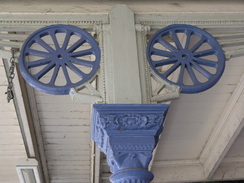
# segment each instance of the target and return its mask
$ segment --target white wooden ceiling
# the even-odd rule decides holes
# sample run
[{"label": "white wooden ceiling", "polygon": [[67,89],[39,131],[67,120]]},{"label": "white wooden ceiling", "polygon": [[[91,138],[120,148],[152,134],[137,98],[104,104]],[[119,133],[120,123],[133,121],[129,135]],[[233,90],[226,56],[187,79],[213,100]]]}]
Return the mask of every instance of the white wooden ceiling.
[{"label": "white wooden ceiling", "polygon": [[[236,57],[227,62],[226,69],[220,81],[212,88],[200,94],[186,95],[181,94],[180,98],[173,100],[166,120],[165,127],[155,154],[151,169],[155,176],[154,183],[217,180],[225,180],[244,179],[244,132],[242,128],[243,124],[244,104],[243,84],[244,80],[244,57]],[[21,85],[22,89],[16,86],[17,96],[16,101],[19,117],[17,117],[13,102],[7,103],[5,92],[7,85],[7,81],[3,63],[0,62],[0,86],[1,90],[0,101],[0,182],[8,183],[19,182],[15,168],[16,164],[19,159],[34,157],[38,159],[45,179],[52,183],[68,183],[107,182],[108,176],[108,168],[103,160],[100,161],[100,155],[90,140],[90,127],[91,105],[78,102],[72,102],[70,96],[54,96],[45,94],[28,87],[25,92],[25,86],[17,77],[16,85]],[[191,20],[201,27],[208,26],[211,33],[211,28],[207,23],[206,17],[210,16],[218,23],[219,31],[225,26],[223,19],[231,22],[235,25],[235,21],[242,21],[244,13],[244,1],[224,1],[220,3],[216,1],[199,1],[195,3],[191,1],[124,1],[138,16],[138,22],[142,21],[147,22],[153,21],[152,17],[159,19],[163,17],[171,22],[178,21]],[[18,31],[27,30],[17,22],[29,16],[29,33],[43,26],[39,21],[46,21],[46,25],[51,18],[60,21],[64,20],[72,21],[72,17],[76,17],[75,22],[90,13],[96,18],[108,23],[107,15],[112,7],[122,2],[116,1],[59,1],[59,4],[55,1],[26,1],[10,2],[1,2],[0,19],[2,31],[4,31],[4,26],[8,26],[6,19],[15,19],[16,23],[9,23]],[[26,124],[27,118],[34,123],[29,126],[29,130],[20,128],[18,120],[22,120],[21,124]],[[25,134],[26,143],[24,143],[21,131]],[[159,29],[160,25],[153,25],[154,30]],[[238,31],[243,32],[244,25]],[[30,118],[23,113],[31,114]],[[153,15],[145,18],[145,14]],[[197,18],[201,19],[201,23],[197,22]],[[27,107],[24,111],[23,107],[24,103]],[[20,47],[25,37],[19,43]],[[7,58],[8,54],[0,57]],[[231,17],[240,17],[237,20]],[[27,92],[28,97],[24,97]]]}]

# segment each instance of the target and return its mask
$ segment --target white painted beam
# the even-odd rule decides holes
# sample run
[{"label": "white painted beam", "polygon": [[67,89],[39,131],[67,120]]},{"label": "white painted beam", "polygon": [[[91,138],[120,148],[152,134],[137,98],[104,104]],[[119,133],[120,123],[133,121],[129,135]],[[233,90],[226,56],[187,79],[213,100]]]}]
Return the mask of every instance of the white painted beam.
[{"label": "white painted beam", "polygon": [[[0,50],[0,58],[8,59],[12,57],[12,55],[11,51],[7,50]],[[19,52],[15,52],[15,54],[14,54],[16,58],[18,58],[19,54]],[[17,63],[17,59],[16,60]]]},{"label": "white painted beam", "polygon": [[154,175],[153,183],[157,183],[170,182],[174,183],[177,182],[197,182],[204,181],[204,176],[200,162],[197,160],[177,160],[175,161],[155,161],[153,165],[151,170]]},{"label": "white painted beam", "polygon": [[110,15],[110,25],[106,27],[109,29],[105,32],[104,36],[105,48],[104,46],[105,54],[105,65],[107,96],[107,103],[125,103],[138,104],[142,103],[142,98],[140,81],[139,72],[138,57],[137,52],[136,31],[134,19],[134,15],[133,11],[129,9],[126,5],[117,5],[111,10]]},{"label": "white painted beam", "polygon": [[38,156],[40,163],[41,167],[45,183],[49,183],[49,175],[47,167],[47,163],[45,153],[44,151],[43,138],[40,125],[40,121],[38,113],[36,100],[34,92],[34,89],[32,88],[28,85],[26,85],[26,87],[29,99],[29,106],[31,109],[31,113],[33,125],[35,133],[36,142],[38,147],[39,157]]},{"label": "white painted beam", "polygon": [[206,179],[210,179],[213,175],[221,162],[225,156],[231,146],[242,129],[244,124],[244,112],[243,114],[244,106],[244,74],[243,74],[233,93],[228,102],[213,131],[209,138],[209,139],[201,154],[199,159],[202,164]]}]

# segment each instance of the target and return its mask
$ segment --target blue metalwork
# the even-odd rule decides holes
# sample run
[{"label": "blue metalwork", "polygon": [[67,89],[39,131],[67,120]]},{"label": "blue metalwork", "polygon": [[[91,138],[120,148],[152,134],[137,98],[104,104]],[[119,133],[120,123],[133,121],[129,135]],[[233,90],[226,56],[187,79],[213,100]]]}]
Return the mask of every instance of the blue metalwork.
[{"label": "blue metalwork", "polygon": [[[205,31],[197,27],[183,24],[175,24],[162,29],[155,34],[150,40],[147,47],[147,58],[150,65],[154,72],[162,78],[170,83],[181,87],[181,93],[197,93],[206,90],[215,85],[222,75],[225,67],[225,58],[221,47],[214,37]],[[180,37],[184,39],[184,41],[180,40]]]},{"label": "blue metalwork", "polygon": [[152,158],[152,153],[158,142],[158,138],[162,131],[164,121],[169,105],[157,104],[93,104],[92,129],[92,138],[96,143],[102,152],[104,152],[107,156],[107,161],[113,174],[110,178],[110,181],[114,183],[134,182],[141,183],[149,183],[153,178],[153,174],[148,170],[148,166]]},{"label": "blue metalwork", "polygon": [[[35,88],[44,92],[57,95],[69,94],[70,89],[83,84],[92,78],[95,74],[99,67],[100,61],[100,49],[94,38],[88,33],[77,27],[69,25],[51,25],[38,30],[28,37],[23,46],[20,54],[19,61],[20,70],[23,76],[28,83]],[[65,83],[60,86],[55,83],[61,71],[62,68]],[[82,58],[85,56],[92,56],[96,58],[93,61]],[[79,79],[73,82],[71,75],[76,75]],[[39,59],[30,60],[30,57],[36,57]],[[43,82],[42,79],[46,77],[48,82]],[[38,72],[33,73],[32,69],[34,70],[38,70]],[[58,36],[63,33],[63,37]],[[77,40],[72,40],[75,36]],[[50,39],[43,39],[46,37]],[[86,47],[83,45],[86,44]]]}]

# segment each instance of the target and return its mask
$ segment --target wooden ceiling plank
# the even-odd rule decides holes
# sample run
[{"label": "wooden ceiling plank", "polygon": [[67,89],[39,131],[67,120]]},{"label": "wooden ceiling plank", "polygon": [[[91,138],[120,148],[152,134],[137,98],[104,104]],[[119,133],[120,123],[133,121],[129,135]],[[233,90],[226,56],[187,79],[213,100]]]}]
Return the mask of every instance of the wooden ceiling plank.
[{"label": "wooden ceiling plank", "polygon": [[242,129],[244,124],[244,112],[243,114],[244,106],[244,74],[243,74],[232,95],[229,100],[212,133],[208,141],[201,154],[199,159],[202,164],[206,179],[211,179],[219,165],[225,156],[231,146]]}]

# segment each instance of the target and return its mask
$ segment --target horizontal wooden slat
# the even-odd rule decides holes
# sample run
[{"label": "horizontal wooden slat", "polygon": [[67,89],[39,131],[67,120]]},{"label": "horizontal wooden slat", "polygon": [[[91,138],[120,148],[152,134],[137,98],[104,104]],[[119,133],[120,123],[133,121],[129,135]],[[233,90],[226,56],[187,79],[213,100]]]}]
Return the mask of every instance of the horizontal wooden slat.
[{"label": "horizontal wooden slat", "polygon": [[59,171],[68,171],[66,170],[71,171],[73,170],[85,172],[90,172],[90,169],[86,168],[82,166],[76,165],[71,165],[69,166],[50,166],[48,167],[50,171],[56,172]]},{"label": "horizontal wooden slat", "polygon": [[[80,155],[81,156],[71,156],[68,154],[65,156],[47,156],[47,160],[50,161],[84,161],[89,160],[89,157]],[[82,152],[81,153],[82,155]]]},{"label": "horizontal wooden slat", "polygon": [[55,126],[62,125],[60,126],[71,125],[90,125],[91,121],[90,119],[73,118],[71,119],[60,119],[56,120],[52,119],[41,119],[40,124],[41,122],[41,125],[51,126]]},{"label": "horizontal wooden slat", "polygon": [[1,146],[2,145],[23,145],[23,140],[21,139],[0,139],[0,148]]},{"label": "horizontal wooden slat", "polygon": [[27,26],[19,26],[17,25],[13,26],[7,25],[3,25],[1,26],[0,27],[0,31],[7,32],[5,31],[10,32],[31,32],[36,30],[44,26],[31,26],[25,25]]},{"label": "horizontal wooden slat", "polygon": [[20,155],[25,155],[26,153],[24,149],[20,150],[18,150],[18,151],[14,149],[15,150],[8,150],[8,149],[4,151],[2,150],[0,150],[0,157],[13,156],[18,155],[22,154]]},{"label": "horizontal wooden slat", "polygon": [[[0,133],[3,132],[19,132],[20,131],[20,127],[18,126],[2,126],[0,129]],[[0,120],[2,120],[1,117]]]},{"label": "horizontal wooden slat", "polygon": [[71,167],[80,167],[80,170],[85,170],[83,171],[90,170],[90,165],[86,166],[85,164],[85,166],[81,164],[71,164],[65,163],[67,164],[57,165],[52,164],[48,165],[48,168],[54,170],[54,169],[62,167],[63,169],[67,168],[68,169]]},{"label": "horizontal wooden slat", "polygon": [[[11,112],[15,113],[15,108],[11,105],[4,105],[4,109],[3,107],[0,111],[1,113],[4,112]],[[4,98],[7,102],[7,95],[5,95]],[[16,124],[18,124],[17,121]],[[1,124],[1,123],[0,122],[0,124]]]},{"label": "horizontal wooden slat", "polygon": [[[64,95],[58,96],[60,95],[50,95],[43,93],[39,93],[41,94],[36,94],[36,100],[38,104],[51,104],[55,103],[57,104],[61,104],[65,106],[69,106],[68,105],[73,103],[70,96],[68,95],[62,96]],[[37,93],[36,91],[35,93]]]},{"label": "horizontal wooden slat", "polygon": [[27,39],[28,35],[24,34],[14,34],[4,33],[0,33],[0,39],[15,40],[21,41],[25,41]]},{"label": "horizontal wooden slat", "polygon": [[[192,102],[198,103],[203,102],[207,103],[208,101],[208,103],[212,101],[219,102],[223,102],[231,96],[231,92],[228,93],[210,94],[201,93],[203,94],[195,95],[190,96],[192,97],[187,97],[187,102],[191,103]],[[181,95],[181,98],[185,97],[183,95],[185,94]],[[186,94],[185,96],[187,96]]]},{"label": "horizontal wooden slat", "polygon": [[86,144],[84,145],[89,144],[91,143],[91,140],[89,139],[45,139],[43,140],[44,144],[57,144],[55,145],[62,144]]},{"label": "horizontal wooden slat", "polygon": [[218,34],[214,37],[218,40],[233,39],[239,39],[244,38],[244,34],[242,33],[232,33],[230,34]]},{"label": "horizontal wooden slat", "polygon": [[65,132],[61,133],[61,132],[59,133],[47,132],[43,134],[43,138],[44,140],[47,139],[57,139],[55,140],[62,139],[72,139],[89,140],[89,142],[91,138],[89,133],[71,133]]},{"label": "horizontal wooden slat", "polygon": [[[12,109],[10,110],[12,111],[5,111],[4,109],[3,113],[4,111],[4,116],[0,116],[0,119],[17,119],[17,116],[15,111],[13,111],[11,106],[12,104],[11,103],[7,103],[7,97],[3,97],[2,99],[1,97],[1,102],[3,102],[3,105],[11,105],[7,107]],[[1,125],[1,120],[0,123]]]},{"label": "horizontal wooden slat", "polygon": [[90,110],[90,104],[85,104],[73,103],[70,105],[61,105],[56,103],[46,104],[40,104],[40,102],[37,106],[39,111],[56,112],[63,111],[61,112],[74,111],[80,112],[81,111],[86,112],[84,111],[89,112]]},{"label": "horizontal wooden slat", "polygon": [[24,148],[23,144],[21,145],[18,144],[16,145],[11,146],[13,145],[1,145],[2,147],[1,146],[1,151],[5,152],[4,151],[16,150],[17,151],[25,149]]},{"label": "horizontal wooden slat", "polygon": [[[1,133],[0,134],[0,141],[3,140],[10,139],[8,140],[12,139],[13,140],[18,139],[22,139],[22,137],[20,133],[16,132],[3,132]],[[5,126],[4,124],[3,126]],[[1,125],[2,127],[2,124]]]},{"label": "horizontal wooden slat", "polygon": [[0,47],[10,47],[17,48],[21,48],[21,47],[23,43],[17,42],[4,41],[0,41]]},{"label": "horizontal wooden slat", "polygon": [[81,145],[77,144],[69,145],[60,145],[46,144],[45,146],[45,150],[49,150],[53,149],[58,150],[66,150],[70,149],[74,150],[78,150],[82,151],[86,149],[87,150],[91,149],[90,148],[90,147],[89,143],[88,145]]},{"label": "horizontal wooden slat", "polygon": [[46,149],[45,152],[46,156],[68,156],[66,155],[71,156],[79,156],[83,155],[86,156],[90,156],[90,149],[82,149],[82,151],[75,150],[71,149],[64,149],[60,150],[50,149],[52,150]]},{"label": "horizontal wooden slat", "polygon": [[74,111],[72,111],[68,112],[70,111],[64,112],[60,111],[56,112],[46,112],[40,111],[39,113],[40,119],[79,119],[84,118],[89,119],[90,117],[90,112]]},{"label": "horizontal wooden slat", "polygon": [[90,126],[41,126],[41,129],[45,132],[77,132],[81,133],[90,131]]},{"label": "horizontal wooden slat", "polygon": [[48,161],[48,166],[67,166],[74,165],[78,165],[83,167],[84,166],[86,167],[90,165],[90,161],[86,160],[87,161]]},{"label": "horizontal wooden slat", "polygon": [[73,183],[77,183],[88,182],[86,183],[90,182],[90,178],[89,177],[85,177],[79,178],[72,177],[64,178],[66,177],[62,177],[59,179],[55,179],[51,178],[50,183],[68,183],[66,182]]},{"label": "horizontal wooden slat", "polygon": [[90,170],[88,169],[81,169],[81,167],[77,167],[77,169],[73,168],[69,169],[68,168],[64,169],[58,169],[58,166],[56,169],[50,170],[49,170],[52,175],[68,175],[68,176],[72,175],[76,175],[89,176],[90,174]]}]

